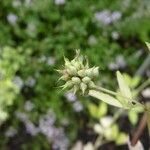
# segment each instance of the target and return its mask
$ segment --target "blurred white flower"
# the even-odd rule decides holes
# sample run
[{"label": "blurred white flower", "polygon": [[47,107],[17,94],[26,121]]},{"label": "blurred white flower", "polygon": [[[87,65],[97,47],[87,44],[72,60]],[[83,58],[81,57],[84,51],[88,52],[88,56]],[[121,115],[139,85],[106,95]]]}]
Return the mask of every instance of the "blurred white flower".
[{"label": "blurred white flower", "polygon": [[83,143],[81,141],[77,141],[73,146],[71,149],[72,150],[83,150]]},{"label": "blurred white flower", "polygon": [[23,122],[27,122],[28,121],[28,117],[26,113],[20,112],[15,112],[15,116],[18,117],[16,118]]},{"label": "blurred white flower", "polygon": [[119,11],[116,11],[112,13],[111,16],[111,22],[112,22],[116,21],[120,19],[122,15]]},{"label": "blurred white flower", "polygon": [[113,71],[116,70],[120,69],[124,69],[127,65],[125,58],[124,59],[123,55],[118,55],[115,60],[115,62],[113,62],[109,63],[108,68],[109,66],[109,69]]},{"label": "blurred white flower", "polygon": [[30,76],[30,78],[29,76],[25,82],[27,86],[32,87],[35,85],[36,81],[33,77]]},{"label": "blurred white flower", "polygon": [[94,131],[99,134],[102,134],[103,132],[103,127],[99,124],[98,123],[94,125]]},{"label": "blurred white flower", "polygon": [[118,68],[125,68],[126,66],[126,62],[123,56],[124,55],[118,55],[116,58],[116,63],[118,66]]},{"label": "blurred white flower", "polygon": [[76,96],[73,92],[67,92],[66,94],[65,92],[65,97],[66,97],[68,101],[72,102],[76,101],[77,97]]},{"label": "blurred white flower", "polygon": [[115,40],[117,40],[119,37],[119,33],[115,31],[114,30],[111,34],[112,38]]},{"label": "blurred white flower", "polygon": [[27,6],[31,6],[33,0],[25,0],[25,5]]},{"label": "blurred white flower", "polygon": [[105,25],[107,25],[111,23],[111,16],[110,11],[106,10],[100,12],[96,12],[95,14],[95,18],[96,20],[101,22]]},{"label": "blurred white flower", "polygon": [[12,2],[12,6],[15,7],[15,8],[20,6],[21,5],[21,1],[19,0],[13,0]]},{"label": "blurred white flower", "polygon": [[53,149],[66,150],[68,149],[69,143],[69,139],[65,136],[63,128],[55,128],[54,132],[55,130],[53,137],[53,146],[52,144]]},{"label": "blurred white flower", "polygon": [[106,128],[110,127],[111,123],[112,125],[113,119],[111,116],[107,116],[100,119],[100,121],[101,125],[105,128]]},{"label": "blurred white flower", "polygon": [[27,33],[29,37],[34,38],[37,34],[37,24],[33,21],[34,22],[30,21],[27,25],[26,29],[26,33]]},{"label": "blurred white flower", "polygon": [[44,134],[51,143],[52,141],[52,145],[53,149],[65,150],[68,149],[69,141],[67,137],[66,137],[64,132],[63,129],[64,128],[57,128],[54,126],[55,120],[55,115],[50,109],[47,114],[41,117],[39,121],[39,126],[40,132]]},{"label": "blurred white flower", "polygon": [[48,65],[53,66],[55,64],[56,60],[54,57],[48,57],[46,62],[47,62]]},{"label": "blurred white flower", "polygon": [[75,112],[79,112],[83,110],[83,106],[79,101],[75,101],[73,104],[73,108]]},{"label": "blurred white flower", "polygon": [[83,150],[95,150],[94,145],[90,142],[89,142],[84,146]]},{"label": "blurred white flower", "polygon": [[24,83],[21,77],[17,76],[15,76],[13,80],[13,83],[16,84],[19,89],[23,89],[22,88],[24,85]]},{"label": "blurred white flower", "polygon": [[28,133],[33,136],[37,135],[39,132],[40,131],[38,127],[35,126],[32,122],[28,121],[25,123],[26,130],[27,132]]},{"label": "blurred white flower", "polygon": [[150,88],[147,88],[143,90],[142,93],[143,97],[148,98],[150,98]]},{"label": "blurred white flower", "polygon": [[47,56],[43,55],[39,58],[39,62],[45,62],[46,61],[46,57]]},{"label": "blurred white flower", "polygon": [[132,146],[130,140],[131,139],[128,139],[128,142],[127,142],[129,150],[144,150],[144,148],[141,142],[139,140],[135,146]]},{"label": "blurred white flower", "polygon": [[5,136],[8,137],[12,137],[17,134],[17,130],[13,127],[9,127],[7,131],[5,132]]},{"label": "blurred white flower", "polygon": [[12,13],[11,13],[7,15],[7,20],[11,25],[15,25],[18,19],[18,16]]},{"label": "blurred white flower", "polygon": [[56,5],[61,5],[65,4],[65,0],[56,0],[54,1]]},{"label": "blurred white flower", "polygon": [[26,101],[24,105],[24,109],[29,112],[33,110],[34,106],[34,104],[30,101]]},{"label": "blurred white flower", "polygon": [[88,44],[91,45],[93,45],[97,43],[97,40],[95,36],[91,35],[92,36],[89,36],[88,40]]},{"label": "blurred white flower", "polygon": [[104,11],[96,12],[95,15],[95,19],[100,22],[104,24],[105,25],[107,25],[120,19],[122,15],[121,12],[117,11],[112,12],[112,13],[108,10],[102,10]]}]

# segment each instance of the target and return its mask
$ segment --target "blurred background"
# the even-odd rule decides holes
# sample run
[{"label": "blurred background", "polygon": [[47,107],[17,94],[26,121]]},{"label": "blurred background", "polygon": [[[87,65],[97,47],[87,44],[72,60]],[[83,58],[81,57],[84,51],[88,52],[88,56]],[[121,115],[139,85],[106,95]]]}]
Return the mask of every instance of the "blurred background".
[{"label": "blurred background", "polygon": [[[1,0],[0,3],[0,149],[3,150],[65,150],[89,150],[100,136],[98,147],[102,150],[127,150],[126,141],[128,136],[137,126],[140,114],[133,112],[121,112],[118,117],[111,127],[108,125],[113,119],[118,110],[113,107],[89,97],[77,96],[70,92],[63,91],[57,86],[61,86],[57,82],[59,76],[55,69],[62,69],[63,59],[64,55],[70,59],[74,57],[75,49],[81,49],[81,53],[88,56],[90,64],[100,67],[100,77],[96,83],[112,90],[118,89],[115,75],[115,71],[118,70],[125,72],[126,79],[133,90],[150,76],[150,67],[147,65],[143,68],[142,64],[148,59],[148,51],[145,45],[145,41],[150,41],[150,1],[148,0],[89,0],[27,0]],[[150,91],[148,88],[139,95],[144,99],[149,99],[150,95]],[[147,145],[148,139],[145,133],[142,141]],[[107,132],[102,132],[101,127],[103,127]],[[138,74],[142,77],[133,77]]]}]

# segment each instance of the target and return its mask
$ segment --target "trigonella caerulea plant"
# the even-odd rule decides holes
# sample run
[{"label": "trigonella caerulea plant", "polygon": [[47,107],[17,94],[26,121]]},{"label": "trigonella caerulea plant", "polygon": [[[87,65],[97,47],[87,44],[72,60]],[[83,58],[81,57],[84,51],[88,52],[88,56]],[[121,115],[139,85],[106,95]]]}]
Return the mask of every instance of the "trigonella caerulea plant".
[{"label": "trigonella caerulea plant", "polygon": [[88,95],[94,97],[103,101],[111,105],[122,108],[128,109],[135,108],[140,109],[138,108],[143,109],[143,105],[141,104],[137,101],[133,99],[132,93],[130,89],[126,83],[124,79],[122,74],[118,71],[117,72],[117,79],[119,86],[119,92],[114,92],[109,90],[102,87],[96,86],[95,81],[95,80],[99,75],[99,67],[89,67],[89,65],[87,57],[85,56],[80,55],[80,51],[78,50],[76,51],[76,55],[74,59],[70,61],[70,60],[64,57],[65,64],[62,70],[56,70],[62,75],[59,80],[62,80],[66,83],[60,87],[64,88],[62,89],[68,89],[74,91],[74,93],[81,93],[84,95]]}]

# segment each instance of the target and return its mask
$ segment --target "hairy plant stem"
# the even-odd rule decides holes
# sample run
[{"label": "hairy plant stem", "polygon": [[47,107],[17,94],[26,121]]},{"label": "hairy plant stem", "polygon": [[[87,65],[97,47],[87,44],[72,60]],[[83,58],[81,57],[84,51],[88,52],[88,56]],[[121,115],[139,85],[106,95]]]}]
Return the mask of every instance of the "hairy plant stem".
[{"label": "hairy plant stem", "polygon": [[144,129],[145,129],[147,120],[148,117],[146,113],[145,112],[141,119],[138,127],[131,140],[131,145],[134,146],[136,145],[139,139],[142,134]]}]

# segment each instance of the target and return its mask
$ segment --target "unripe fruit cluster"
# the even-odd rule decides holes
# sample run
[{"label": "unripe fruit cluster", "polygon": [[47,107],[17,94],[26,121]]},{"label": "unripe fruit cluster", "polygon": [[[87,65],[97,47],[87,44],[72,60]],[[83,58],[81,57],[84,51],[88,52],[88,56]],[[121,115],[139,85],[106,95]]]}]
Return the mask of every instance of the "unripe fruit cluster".
[{"label": "unripe fruit cluster", "polygon": [[95,86],[94,82],[93,82],[95,78],[97,78],[99,75],[99,67],[95,67],[89,68],[88,61],[88,60],[82,56],[81,57],[78,50],[76,53],[76,57],[72,60],[70,61],[66,58],[64,58],[65,62],[65,65],[63,70],[58,70],[58,72],[62,74],[62,77],[60,79],[65,81],[66,82],[63,86],[62,85],[63,89],[68,88],[74,91],[75,94],[78,91],[82,91],[83,94],[87,93],[89,89],[90,89]]}]

